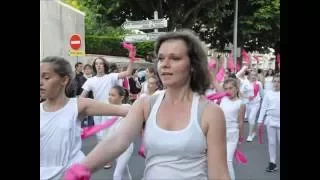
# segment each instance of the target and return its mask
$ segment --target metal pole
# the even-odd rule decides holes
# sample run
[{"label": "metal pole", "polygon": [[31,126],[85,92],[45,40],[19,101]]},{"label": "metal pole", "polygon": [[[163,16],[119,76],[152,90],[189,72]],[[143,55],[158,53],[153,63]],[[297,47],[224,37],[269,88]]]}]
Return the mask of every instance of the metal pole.
[{"label": "metal pole", "polygon": [[235,7],[234,22],[234,27],[233,42],[233,56],[235,68],[235,73],[237,69],[237,67],[236,69],[237,65],[237,38],[238,22],[238,0],[235,0]]},{"label": "metal pole", "polygon": [[[158,20],[158,11],[154,11],[154,20]],[[158,32],[158,29],[154,29],[154,32]]]}]

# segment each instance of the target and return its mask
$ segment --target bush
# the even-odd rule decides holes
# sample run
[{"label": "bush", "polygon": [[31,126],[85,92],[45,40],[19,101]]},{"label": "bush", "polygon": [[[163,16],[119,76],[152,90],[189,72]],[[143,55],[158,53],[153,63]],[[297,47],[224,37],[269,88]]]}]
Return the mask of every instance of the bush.
[{"label": "bush", "polygon": [[[97,54],[115,56],[128,56],[128,51],[121,46],[121,42],[123,42],[123,37],[119,36],[118,37],[102,36],[87,35],[85,39],[86,51],[87,54]],[[153,51],[153,46],[154,42],[149,41],[151,42],[142,42],[134,43],[137,49],[137,57],[141,57],[143,58],[148,54],[152,53]]]}]

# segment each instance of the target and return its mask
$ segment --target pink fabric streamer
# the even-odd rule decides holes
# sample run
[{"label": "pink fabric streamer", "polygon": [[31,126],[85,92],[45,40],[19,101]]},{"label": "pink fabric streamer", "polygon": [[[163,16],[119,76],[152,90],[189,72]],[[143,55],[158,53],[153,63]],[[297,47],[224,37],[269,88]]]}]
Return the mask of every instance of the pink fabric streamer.
[{"label": "pink fabric streamer", "polygon": [[244,138],[245,137],[241,136],[239,138],[239,144],[243,143],[244,142]]},{"label": "pink fabric streamer", "polygon": [[249,63],[249,56],[247,52],[243,49],[241,55],[242,53],[243,59],[244,57],[245,62]]},{"label": "pink fabric streamer", "polygon": [[206,97],[207,99],[212,101],[221,99],[226,96],[230,96],[232,94],[225,92],[217,92],[219,93],[214,93],[207,96]]},{"label": "pink fabric streamer", "polygon": [[136,47],[129,43],[125,42],[124,43],[123,41],[122,46],[129,51],[129,56],[128,56],[130,59],[130,61],[135,61],[138,59],[134,56],[136,56]]},{"label": "pink fabric streamer", "polygon": [[235,157],[238,163],[241,164],[247,164],[248,162],[248,161],[244,153],[238,148],[237,148],[235,153]]},{"label": "pink fabric streamer", "polygon": [[138,154],[142,157],[145,158],[145,149],[143,143],[140,144],[142,145],[140,145]]},{"label": "pink fabric streamer", "polygon": [[212,69],[216,68],[216,60],[212,58],[209,62],[208,65],[208,69],[210,70],[214,70]]},{"label": "pink fabric streamer", "polygon": [[73,164],[66,172],[64,175],[63,179],[66,180],[90,180],[91,174],[90,170],[85,166],[81,164],[77,163],[78,164]]},{"label": "pink fabric streamer", "polygon": [[233,62],[233,60],[232,53],[230,53],[228,59],[228,68],[230,68],[232,73],[233,71],[234,73],[235,67],[235,66]]},{"label": "pink fabric streamer", "polygon": [[239,63],[237,63],[237,72],[240,71],[241,67]]},{"label": "pink fabric streamer", "polygon": [[225,71],[223,66],[221,66],[221,67],[217,74],[216,75],[216,79],[220,84],[222,82],[224,77]]},{"label": "pink fabric streamer", "polygon": [[258,81],[256,81],[253,86],[254,86],[254,96],[252,96],[248,99],[253,100],[258,94],[259,90],[259,86],[257,82]]},{"label": "pink fabric streamer", "polygon": [[129,89],[129,83],[127,77],[125,77],[123,81],[122,85],[125,89]]},{"label": "pink fabric streamer", "polygon": [[258,64],[259,62],[259,57],[257,56],[253,56],[254,58],[257,62]]},{"label": "pink fabric streamer", "polygon": [[278,53],[276,57],[276,62],[280,70],[280,53]]},{"label": "pink fabric streamer", "polygon": [[261,124],[258,128],[259,144],[263,144],[263,127],[264,129],[263,124]]},{"label": "pink fabric streamer", "polygon": [[120,117],[113,117],[113,118],[103,123],[96,125],[84,128],[83,129],[82,133],[81,134],[81,139],[85,139],[91,136],[104,129],[109,127],[115,123],[118,119]]}]

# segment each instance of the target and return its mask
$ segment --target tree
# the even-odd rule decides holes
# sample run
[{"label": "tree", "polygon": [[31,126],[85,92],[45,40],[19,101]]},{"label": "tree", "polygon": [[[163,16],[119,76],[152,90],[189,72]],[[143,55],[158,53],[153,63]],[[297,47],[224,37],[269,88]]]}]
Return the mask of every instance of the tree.
[{"label": "tree", "polygon": [[[280,42],[280,0],[242,0],[239,2],[238,23],[238,46],[242,47],[249,51],[258,50],[256,51],[264,52],[268,50],[267,48],[271,47],[276,48],[276,44]],[[220,7],[215,8],[210,11],[201,14],[201,18],[199,18],[193,28],[207,43],[211,43],[212,47],[223,50],[226,44],[233,42],[234,4],[234,0],[229,3],[228,2],[222,11]]]}]

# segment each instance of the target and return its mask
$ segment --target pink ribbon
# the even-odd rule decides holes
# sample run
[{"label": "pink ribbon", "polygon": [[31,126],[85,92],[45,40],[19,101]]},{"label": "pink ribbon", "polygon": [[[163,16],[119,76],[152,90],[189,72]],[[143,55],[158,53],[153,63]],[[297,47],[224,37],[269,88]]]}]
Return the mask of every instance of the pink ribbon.
[{"label": "pink ribbon", "polygon": [[257,56],[253,56],[257,62],[258,64],[259,62],[259,57]]},{"label": "pink ribbon", "polygon": [[276,57],[276,62],[280,70],[280,53],[278,53]]},{"label": "pink ribbon", "polygon": [[77,163],[75,164],[74,164],[68,169],[64,175],[63,179],[66,180],[90,180],[91,174],[90,170],[85,166],[81,164]]},{"label": "pink ribbon", "polygon": [[216,68],[216,60],[215,59],[211,59],[208,64],[208,69],[210,70],[214,70],[212,69]]},{"label": "pink ribbon", "polygon": [[252,96],[248,99],[253,100],[258,94],[259,90],[259,86],[257,82],[258,81],[256,81],[253,86],[254,86],[254,96]]},{"label": "pink ribbon", "polygon": [[126,89],[130,88],[129,87],[129,83],[127,77],[125,77],[123,81],[122,86]]},{"label": "pink ribbon", "polygon": [[207,99],[212,101],[221,99],[226,96],[231,96],[231,94],[226,92],[217,92],[219,93],[214,93],[207,96],[206,97]]},{"label": "pink ribbon", "polygon": [[235,157],[238,163],[241,164],[247,164],[248,162],[248,161],[244,153],[238,148],[237,148],[235,152]]},{"label": "pink ribbon", "polygon": [[138,153],[141,157],[145,158],[145,149],[143,143],[140,144],[142,145],[140,145]]},{"label": "pink ribbon", "polygon": [[131,61],[135,61],[138,59],[134,56],[136,56],[136,47],[129,43],[125,42],[124,43],[123,41],[122,46],[129,51],[129,56],[128,56],[130,60]]},{"label": "pink ribbon", "polygon": [[234,73],[235,68],[234,70],[235,66],[233,62],[232,52],[231,54],[230,52],[228,59],[228,68],[230,68],[232,73],[233,71]]},{"label": "pink ribbon", "polygon": [[85,139],[91,136],[104,129],[109,127],[115,123],[118,119],[120,117],[113,117],[113,118],[103,123],[96,125],[88,127],[83,128],[83,130],[81,134],[81,139]]},{"label": "pink ribbon", "polygon": [[247,52],[243,49],[241,55],[242,53],[243,59],[244,57],[245,62],[249,63],[249,56]]},{"label": "pink ribbon", "polygon": [[237,72],[240,71],[241,67],[238,61],[237,66]]},{"label": "pink ribbon", "polygon": [[259,144],[263,144],[263,128],[264,128],[262,124],[258,127]]},{"label": "pink ribbon", "polygon": [[225,72],[223,65],[222,65],[220,69],[216,75],[216,80],[220,83],[223,81]]}]

